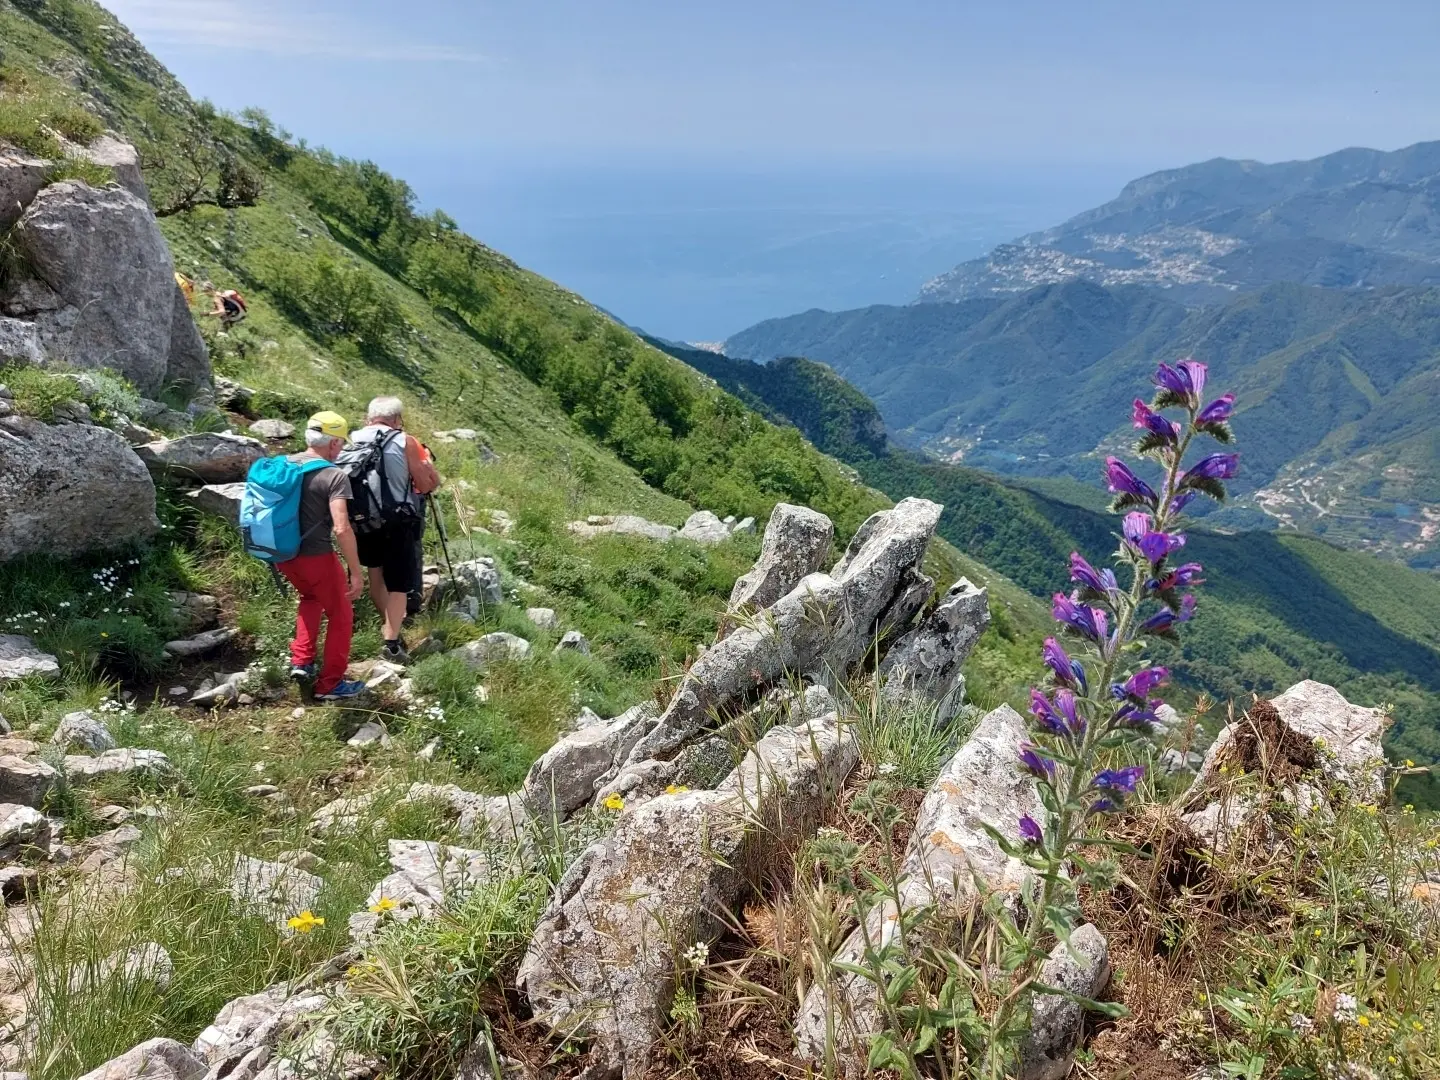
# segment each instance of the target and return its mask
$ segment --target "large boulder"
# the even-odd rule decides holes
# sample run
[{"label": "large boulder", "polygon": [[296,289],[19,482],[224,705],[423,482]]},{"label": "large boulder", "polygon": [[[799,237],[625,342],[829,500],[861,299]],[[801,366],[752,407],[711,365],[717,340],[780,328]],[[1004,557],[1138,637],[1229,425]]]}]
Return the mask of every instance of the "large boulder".
[{"label": "large boulder", "polygon": [[730,528],[712,511],[702,510],[691,514],[678,533],[678,537],[704,544],[713,544],[722,542],[729,538]]},{"label": "large boulder", "polygon": [[150,471],[158,477],[181,482],[196,481],[210,486],[243,482],[251,465],[266,455],[263,443],[253,438],[225,433],[204,432],[150,442],[135,448],[135,452]]},{"label": "large boulder", "polygon": [[25,207],[29,205],[44,185],[46,174],[51,165],[49,161],[31,156],[22,151],[6,147],[0,147],[0,230],[8,229],[19,219]]},{"label": "large boulder", "polygon": [[243,481],[225,484],[208,484],[187,493],[186,498],[202,510],[224,518],[238,526],[240,504],[245,488]]},{"label": "large boulder", "polygon": [[[1024,720],[1007,705],[987,713],[973,733],[940,772],[920,807],[898,878],[899,905],[907,912],[934,906],[958,918],[984,892],[1020,893],[1030,878],[1023,863],[1005,853],[990,828],[1019,845],[1019,819],[1024,813],[1041,822],[1046,816],[1035,781],[1018,767],[1018,754],[1028,732]],[[798,1052],[813,1060],[835,1059],[849,1063],[883,1027],[875,983],[837,966],[860,964],[868,942],[888,944],[897,916],[895,903],[888,899],[869,910],[865,928],[855,928],[835,956],[830,980],[812,985],[802,1003],[795,1030]]]},{"label": "large boulder", "polygon": [[1065,996],[1057,994],[1036,994],[1032,1001],[1030,1029],[1021,1046],[1020,1080],[1061,1080],[1070,1074],[1074,1049],[1081,1033],[1084,1018],[1082,1006],[1075,998],[1094,1000],[1104,991],[1111,974],[1107,940],[1095,925],[1086,923],[1071,932],[1069,943],[1057,942],[1038,974],[1038,983],[1064,992]]},{"label": "large boulder", "polygon": [[634,745],[656,720],[656,707],[647,703],[633,707],[611,721],[584,727],[561,738],[530,767],[520,797],[533,816],[543,819],[555,815],[564,818],[591,800],[597,783],[613,775]]},{"label": "large boulder", "polygon": [[963,681],[961,669],[990,620],[987,592],[961,577],[948,591],[930,615],[895,642],[885,655],[880,667],[883,683],[882,693],[887,700],[922,702],[936,706],[942,720],[949,720],[959,708]]},{"label": "large boulder", "polygon": [[46,678],[58,675],[60,669],[56,657],[39,649],[30,638],[19,635],[0,634],[0,687],[8,682],[37,676]]},{"label": "large boulder", "polygon": [[734,583],[728,607],[732,613],[743,610],[756,611],[768,607],[795,588],[806,576],[820,570],[830,550],[834,533],[833,523],[828,517],[807,507],[778,503],[773,510],[763,537],[761,553],[753,568]]},{"label": "large boulder", "polygon": [[517,977],[537,1020],[563,1036],[595,1039],[603,1075],[642,1076],[673,993],[675,953],[692,943],[710,943],[722,934],[726,916],[765,868],[814,832],[825,807],[858,759],[853,735],[832,713],[802,726],[772,729],[718,789],[661,796],[623,812],[610,835],[592,843],[565,875],[540,920]]},{"label": "large boulder", "polygon": [[524,660],[532,649],[529,641],[507,632],[496,631],[451,650],[448,655],[455,656],[476,671],[482,671],[492,663]]},{"label": "large boulder", "polygon": [[195,342],[191,336],[179,344],[188,356],[175,372],[170,371],[177,312],[174,267],[170,251],[146,201],[121,187],[97,188],[71,179],[41,189],[13,227],[12,235],[33,274],[63,301],[57,310],[35,312],[35,320],[49,358],[80,368],[112,368],[126,377],[146,396],[154,397],[172,381],[181,366],[187,366],[187,380],[209,384],[209,359],[200,364],[193,354]]},{"label": "large boulder", "polygon": [[36,323],[0,315],[0,365],[44,366],[46,357]]},{"label": "large boulder", "polygon": [[104,428],[75,424],[47,425],[28,417],[13,416],[0,419],[0,561],[35,552],[69,556],[95,549],[116,547],[153,536],[159,530],[153,481],[140,460],[120,436]]},{"label": "large boulder", "polygon": [[56,770],[42,761],[31,761],[12,754],[0,755],[0,802],[32,807],[41,807],[56,779]]},{"label": "large boulder", "polygon": [[200,1080],[206,1073],[206,1065],[185,1046],[168,1038],[158,1038],[149,1040],[83,1076],[79,1080]]},{"label": "large boulder", "polygon": [[393,871],[374,888],[366,902],[367,910],[352,915],[349,921],[350,933],[358,940],[365,940],[384,920],[403,921],[433,918],[448,904],[460,901],[478,886],[492,878],[491,860],[480,851],[427,841],[390,839],[387,845],[389,858]]},{"label": "large boulder", "polygon": [[913,600],[915,577],[943,507],[927,500],[910,498],[872,516],[860,528],[844,556],[829,574],[811,574],[768,609],[768,618],[738,628],[695,661],[679,685],[658,725],[631,750],[630,762],[670,757],[716,716],[735,711],[787,677],[812,676],[828,671],[843,678],[866,653],[893,605]]}]

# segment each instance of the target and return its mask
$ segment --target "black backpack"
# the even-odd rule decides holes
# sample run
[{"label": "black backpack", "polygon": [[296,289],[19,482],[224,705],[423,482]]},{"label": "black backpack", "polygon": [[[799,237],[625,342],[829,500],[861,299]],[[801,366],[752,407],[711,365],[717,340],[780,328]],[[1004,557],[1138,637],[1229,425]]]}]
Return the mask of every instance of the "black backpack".
[{"label": "black backpack", "polygon": [[352,494],[349,504],[349,517],[352,527],[358,535],[377,531],[394,522],[416,520],[415,508],[409,500],[395,501],[386,472],[385,449],[400,432],[394,429],[372,440],[353,444],[342,451],[336,461],[350,479]]}]

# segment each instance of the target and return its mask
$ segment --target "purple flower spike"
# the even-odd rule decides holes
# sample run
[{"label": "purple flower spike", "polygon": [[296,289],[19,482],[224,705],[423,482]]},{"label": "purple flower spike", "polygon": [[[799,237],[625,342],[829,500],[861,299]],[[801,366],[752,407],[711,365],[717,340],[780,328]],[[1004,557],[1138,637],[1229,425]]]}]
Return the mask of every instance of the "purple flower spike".
[{"label": "purple flower spike", "polygon": [[1071,735],[1078,738],[1083,732],[1085,727],[1085,722],[1078,712],[1078,705],[1076,697],[1073,691],[1067,688],[1060,688],[1055,693],[1054,706],[1064,719],[1066,727]]},{"label": "purple flower spike", "polygon": [[1141,553],[1152,564],[1159,562],[1186,543],[1184,534],[1169,534],[1162,532],[1151,531],[1151,520],[1148,514],[1135,512],[1125,516],[1121,529],[1125,539],[1130,546]]},{"label": "purple flower spike", "polygon": [[1122,695],[1137,699],[1145,699],[1156,688],[1164,683],[1169,675],[1168,669],[1162,666],[1156,666],[1137,670],[1121,687]]},{"label": "purple flower spike", "polygon": [[1234,393],[1227,393],[1211,402],[1200,411],[1196,418],[1197,425],[1203,425],[1213,423],[1221,423],[1226,421],[1232,416],[1235,397]]},{"label": "purple flower spike", "polygon": [[1156,385],[1162,389],[1186,398],[1193,404],[1198,404],[1206,381],[1207,368],[1205,364],[1189,359],[1185,359],[1172,366],[1163,363],[1158,365],[1155,377]]},{"label": "purple flower spike", "polygon": [[1087,685],[1084,667],[1080,662],[1070,657],[1053,636],[1045,639],[1042,649],[1042,657],[1046,666],[1052,670],[1057,681],[1062,684],[1077,686],[1083,693],[1086,689]]},{"label": "purple flower spike", "polygon": [[1163,608],[1140,624],[1138,632],[1165,635],[1171,632],[1176,624],[1189,621],[1193,616],[1196,605],[1195,594],[1187,594],[1181,598],[1179,613],[1172,611],[1168,608]]},{"label": "purple flower spike", "polygon": [[1182,512],[1187,505],[1198,495],[1194,490],[1187,490],[1179,493],[1172,499],[1169,508],[1170,515],[1176,515]]},{"label": "purple flower spike", "polygon": [[1075,598],[1057,592],[1053,597],[1052,614],[1057,621],[1073,628],[1091,640],[1103,644],[1107,631],[1107,619],[1104,611],[1078,602]]},{"label": "purple flower spike", "polygon": [[1144,774],[1145,767],[1137,765],[1113,770],[1103,770],[1095,775],[1092,785],[1095,789],[1109,793],[1112,797],[1133,794],[1137,783]]},{"label": "purple flower spike", "polygon": [[1043,831],[1039,825],[1029,814],[1021,816],[1019,820],[1019,830],[1022,840],[1028,844],[1037,845],[1043,841]]},{"label": "purple flower spike", "polygon": [[1070,564],[1071,580],[1098,594],[1112,597],[1119,591],[1114,572],[1108,568],[1097,570],[1075,551],[1070,554]]},{"label": "purple flower spike", "polygon": [[1212,454],[1200,460],[1182,476],[1182,483],[1197,478],[1224,480],[1233,478],[1238,472],[1238,454]]},{"label": "purple flower spike", "polygon": [[1144,537],[1151,529],[1151,516],[1142,512],[1133,512],[1126,515],[1122,522],[1122,533],[1126,541],[1132,545],[1138,547]]},{"label": "purple flower spike", "polygon": [[1114,801],[1108,798],[1099,798],[1090,807],[1090,813],[1108,813],[1118,809],[1118,804]]},{"label": "purple flower spike", "polygon": [[1154,410],[1138,397],[1133,403],[1132,421],[1135,428],[1147,431],[1171,444],[1178,442],[1180,427]]},{"label": "purple flower spike", "polygon": [[1119,459],[1113,456],[1106,459],[1106,477],[1109,490],[1118,494],[1128,494],[1154,505],[1158,502],[1158,496],[1144,481],[1139,478]]},{"label": "purple flower spike", "polygon": [[1204,579],[1199,576],[1203,571],[1202,564],[1192,562],[1183,565],[1175,569],[1163,579],[1153,579],[1147,583],[1147,588],[1153,591],[1166,591],[1177,588],[1182,588],[1203,583]]},{"label": "purple flower spike", "polygon": [[1049,699],[1042,691],[1032,688],[1030,693],[1031,701],[1030,712],[1045,729],[1056,735],[1067,735],[1068,731],[1065,718],[1057,711]]},{"label": "purple flower spike", "polygon": [[1038,779],[1053,783],[1056,775],[1056,763],[1038,752],[1038,748],[1034,744],[1024,743],[1021,747],[1020,756],[1020,763],[1025,770]]},{"label": "purple flower spike", "polygon": [[1144,706],[1128,701],[1123,702],[1117,709],[1114,715],[1115,724],[1149,731],[1150,726],[1160,722],[1155,710],[1162,702],[1158,699],[1151,699]]}]

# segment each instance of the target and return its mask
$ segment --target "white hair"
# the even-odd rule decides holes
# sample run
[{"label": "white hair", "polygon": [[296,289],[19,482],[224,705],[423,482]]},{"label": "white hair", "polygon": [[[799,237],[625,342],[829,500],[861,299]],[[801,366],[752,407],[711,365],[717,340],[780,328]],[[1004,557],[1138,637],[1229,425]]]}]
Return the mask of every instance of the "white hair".
[{"label": "white hair", "polygon": [[333,442],[343,442],[343,440],[319,430],[307,429],[305,433],[305,442],[308,448],[315,449],[321,449],[327,447]]},{"label": "white hair", "polygon": [[384,421],[401,421],[403,417],[403,403],[398,397],[390,396],[380,396],[371,400],[367,408],[366,418],[367,422]]}]

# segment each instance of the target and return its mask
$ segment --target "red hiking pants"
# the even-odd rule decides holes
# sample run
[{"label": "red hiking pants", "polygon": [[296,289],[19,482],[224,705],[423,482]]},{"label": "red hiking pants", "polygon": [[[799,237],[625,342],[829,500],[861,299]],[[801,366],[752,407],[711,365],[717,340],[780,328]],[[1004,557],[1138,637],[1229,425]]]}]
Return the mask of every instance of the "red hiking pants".
[{"label": "red hiking pants", "polygon": [[323,664],[314,688],[316,693],[327,693],[343,679],[350,654],[354,617],[352,603],[346,596],[347,586],[345,571],[337,555],[330,553],[302,556],[277,564],[277,568],[299,593],[296,634],[291,646],[291,659],[294,666],[304,666],[315,662],[322,617],[328,621],[325,637]]}]

